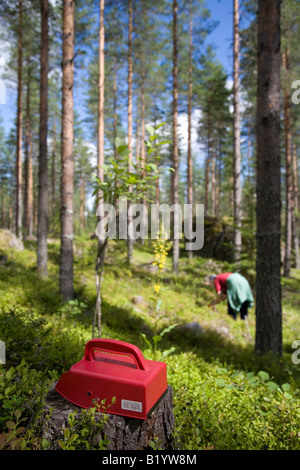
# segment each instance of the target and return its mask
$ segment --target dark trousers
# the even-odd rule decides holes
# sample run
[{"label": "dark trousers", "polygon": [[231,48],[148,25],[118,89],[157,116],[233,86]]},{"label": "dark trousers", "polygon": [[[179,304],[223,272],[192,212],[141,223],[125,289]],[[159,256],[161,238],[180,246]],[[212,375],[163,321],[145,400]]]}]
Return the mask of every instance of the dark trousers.
[{"label": "dark trousers", "polygon": [[[240,309],[241,320],[242,319],[244,321],[248,314],[248,308],[249,304],[248,301],[245,301],[242,305]],[[231,307],[228,301],[228,314],[231,315],[236,321],[237,316],[237,312],[234,311]]]}]

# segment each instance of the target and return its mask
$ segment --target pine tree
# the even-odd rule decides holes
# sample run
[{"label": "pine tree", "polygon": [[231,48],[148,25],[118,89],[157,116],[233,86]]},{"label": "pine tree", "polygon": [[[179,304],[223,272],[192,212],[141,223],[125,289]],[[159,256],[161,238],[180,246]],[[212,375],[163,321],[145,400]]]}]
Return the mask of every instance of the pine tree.
[{"label": "pine tree", "polygon": [[239,267],[241,259],[242,242],[241,229],[241,221],[242,217],[241,210],[242,199],[241,180],[241,159],[240,136],[240,120],[239,97],[240,89],[239,66],[240,66],[239,53],[240,46],[239,45],[240,40],[239,33],[239,0],[233,0],[234,12],[234,56],[233,89],[234,121],[234,133],[233,131],[234,141],[233,149],[234,165],[233,177],[234,183],[234,257],[237,268]]},{"label": "pine tree", "polygon": [[49,26],[48,22],[49,14],[49,4],[48,0],[42,0],[41,11],[41,65],[40,88],[40,121],[39,164],[39,174],[38,213],[38,225],[37,248],[37,269],[41,276],[46,277],[47,273],[48,250],[47,249],[48,217],[48,199],[47,146],[48,122],[48,59],[49,37]]},{"label": "pine tree", "polygon": [[281,61],[280,52],[280,0],[259,0],[258,5],[258,69],[257,92],[257,249],[256,272],[256,338],[255,349],[257,353],[265,353],[269,351],[281,355],[282,351],[282,326],[280,269],[281,265],[280,249],[281,231],[280,159],[280,65]]},{"label": "pine tree", "polygon": [[62,109],[62,160],[61,183],[61,240],[60,263],[60,292],[65,300],[72,299],[74,295],[73,280],[73,178],[74,166],[73,155],[74,123],[73,96],[74,70],[74,10],[75,4],[74,0],[63,0],[63,60]]}]

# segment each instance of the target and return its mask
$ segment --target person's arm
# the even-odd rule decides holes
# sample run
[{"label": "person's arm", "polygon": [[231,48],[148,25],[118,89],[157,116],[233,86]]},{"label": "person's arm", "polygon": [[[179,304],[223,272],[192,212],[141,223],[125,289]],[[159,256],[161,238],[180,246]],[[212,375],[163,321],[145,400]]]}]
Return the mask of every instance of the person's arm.
[{"label": "person's arm", "polygon": [[214,311],[215,309],[216,304],[217,304],[221,302],[226,299],[227,295],[225,294],[221,291],[217,292],[217,297],[208,305],[213,308]]}]

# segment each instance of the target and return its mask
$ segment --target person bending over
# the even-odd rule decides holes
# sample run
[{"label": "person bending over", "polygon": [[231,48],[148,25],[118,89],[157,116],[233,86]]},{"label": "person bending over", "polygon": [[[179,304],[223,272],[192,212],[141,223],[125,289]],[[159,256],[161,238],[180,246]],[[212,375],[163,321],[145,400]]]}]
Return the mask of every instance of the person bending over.
[{"label": "person bending over", "polygon": [[242,320],[247,320],[249,308],[253,307],[254,298],[249,283],[245,277],[238,273],[226,273],[228,272],[217,275],[211,275],[209,279],[211,284],[215,287],[217,296],[210,305],[215,311],[215,305],[227,298],[228,314],[232,316],[235,320],[240,313],[240,315]]}]

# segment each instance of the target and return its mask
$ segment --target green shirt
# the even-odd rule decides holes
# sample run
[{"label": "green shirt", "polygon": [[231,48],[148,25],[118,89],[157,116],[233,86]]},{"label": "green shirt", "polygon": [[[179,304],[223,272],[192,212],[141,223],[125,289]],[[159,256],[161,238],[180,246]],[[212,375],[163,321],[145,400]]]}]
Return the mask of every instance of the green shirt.
[{"label": "green shirt", "polygon": [[233,273],[227,278],[226,285],[227,295],[228,301],[231,307],[234,311],[239,312],[242,305],[245,301],[249,301],[249,307],[250,309],[253,305],[254,300],[250,286],[247,280],[243,276],[238,273]]}]

